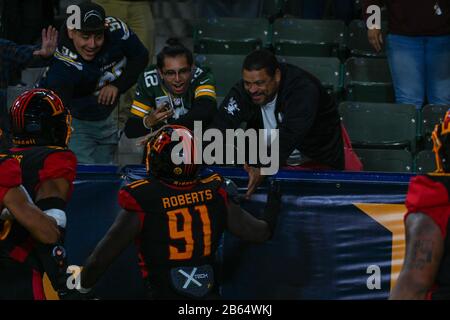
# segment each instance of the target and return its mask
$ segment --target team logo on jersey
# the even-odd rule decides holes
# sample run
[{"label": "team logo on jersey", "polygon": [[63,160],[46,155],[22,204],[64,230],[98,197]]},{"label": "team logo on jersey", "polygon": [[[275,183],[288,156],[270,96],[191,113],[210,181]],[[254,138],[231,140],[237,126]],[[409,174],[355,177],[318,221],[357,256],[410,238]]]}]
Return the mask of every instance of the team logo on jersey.
[{"label": "team logo on jersey", "polygon": [[173,174],[180,175],[181,175],[183,171],[180,167],[175,167],[173,171],[175,173]]},{"label": "team logo on jersey", "polygon": [[226,111],[233,116],[236,111],[240,111],[240,109],[237,104],[236,99],[235,101],[234,97],[231,97],[228,104],[226,108]]}]

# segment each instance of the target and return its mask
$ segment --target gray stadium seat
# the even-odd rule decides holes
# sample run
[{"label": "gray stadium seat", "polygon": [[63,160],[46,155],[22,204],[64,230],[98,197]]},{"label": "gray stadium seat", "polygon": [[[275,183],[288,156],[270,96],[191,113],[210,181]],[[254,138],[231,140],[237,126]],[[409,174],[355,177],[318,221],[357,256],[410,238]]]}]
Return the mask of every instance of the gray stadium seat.
[{"label": "gray stadium seat", "polygon": [[303,57],[283,56],[278,58],[279,61],[289,63],[297,66],[309,72],[317,77],[325,87],[331,91],[336,93],[341,91],[342,87],[341,78],[341,66],[340,62],[337,58],[333,57]]},{"label": "gray stadium seat", "polygon": [[213,71],[216,81],[216,90],[218,96],[226,96],[231,88],[235,83],[241,79],[241,70],[242,66],[245,56],[241,55],[210,55],[202,54],[196,56],[195,61],[200,65],[209,67]]},{"label": "gray stadium seat", "polygon": [[431,139],[431,135],[434,129],[436,124],[439,124],[442,120],[447,110],[450,109],[450,105],[427,105],[422,108],[421,114],[421,136],[424,137],[425,144],[425,148],[431,150],[433,146],[432,140]]},{"label": "gray stadium seat", "polygon": [[416,172],[421,173],[427,173],[434,172],[436,169],[436,165],[434,153],[430,150],[423,150],[416,155],[415,162]]},{"label": "gray stadium seat", "polygon": [[[377,53],[374,49],[370,44],[368,40],[366,23],[362,20],[354,20],[349,24],[348,31],[348,35],[346,40],[346,44],[350,52],[350,56],[363,57],[386,57],[385,50],[384,52],[385,46],[384,44],[381,53]],[[382,23],[382,30],[383,38],[384,40],[387,32],[387,24],[384,20]]]},{"label": "gray stadium seat", "polygon": [[339,56],[340,51],[343,47],[344,43],[344,37],[346,33],[346,27],[343,21],[335,20],[311,20],[299,19],[283,18],[275,20],[273,27],[273,36],[272,41],[276,55],[291,56],[309,56],[324,57]]},{"label": "gray stadium seat", "polygon": [[200,19],[194,22],[194,52],[205,54],[247,54],[255,49],[263,47],[270,44],[270,38],[269,23],[266,19],[258,18],[253,19],[235,18],[216,18],[214,19]]},{"label": "gray stadium seat", "polygon": [[357,154],[363,164],[364,171],[389,172],[398,172],[407,173],[413,171],[413,159],[412,155],[409,151],[405,150],[391,150],[369,149],[354,149],[356,154]]},{"label": "gray stadium seat", "polygon": [[341,118],[347,130],[353,146],[357,148],[392,149],[407,149],[414,153],[416,148],[417,117],[415,105],[410,105],[379,103],[343,102],[339,107]]},{"label": "gray stadium seat", "polygon": [[386,59],[357,58],[353,57],[348,59],[345,64],[345,76],[344,85],[347,96],[347,100],[353,101],[376,102],[386,102],[390,103],[395,101],[395,97],[389,65]]}]

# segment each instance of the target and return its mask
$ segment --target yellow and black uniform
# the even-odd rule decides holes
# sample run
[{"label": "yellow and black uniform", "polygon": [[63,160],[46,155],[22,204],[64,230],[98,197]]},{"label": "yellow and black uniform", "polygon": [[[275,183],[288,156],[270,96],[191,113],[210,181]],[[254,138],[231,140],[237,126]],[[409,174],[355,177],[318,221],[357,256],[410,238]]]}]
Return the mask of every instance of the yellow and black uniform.
[{"label": "yellow and black uniform", "polygon": [[214,76],[208,68],[204,67],[194,66],[192,72],[192,77],[190,85],[183,95],[178,96],[168,91],[158,73],[157,67],[153,65],[145,70],[139,77],[137,84],[135,95],[131,108],[132,117],[128,120],[124,131],[127,137],[132,138],[143,136],[150,133],[150,129],[144,127],[143,122],[143,118],[155,109],[162,107],[167,103],[174,112],[172,118],[168,119],[167,123],[172,124],[181,125],[193,130],[194,121],[201,121],[204,128],[208,127],[214,117],[217,110],[215,82]]},{"label": "yellow and black uniform", "polygon": [[224,180],[219,174],[210,174],[194,182],[180,186],[171,185],[154,178],[139,180],[122,188],[119,194],[119,203],[122,208],[130,212],[134,212],[139,216],[141,223],[141,229],[136,241],[139,251],[141,271],[143,277],[149,287],[150,297],[155,299],[204,298],[210,298],[216,294],[215,274],[215,254],[226,225],[227,210],[228,204],[227,193],[223,187]]}]

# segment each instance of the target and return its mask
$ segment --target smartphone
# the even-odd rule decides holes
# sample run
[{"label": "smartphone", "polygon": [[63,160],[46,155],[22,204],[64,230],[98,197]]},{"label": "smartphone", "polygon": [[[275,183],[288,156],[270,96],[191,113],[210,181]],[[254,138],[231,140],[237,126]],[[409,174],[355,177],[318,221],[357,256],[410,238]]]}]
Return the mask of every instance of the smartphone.
[{"label": "smartphone", "polygon": [[156,100],[156,107],[159,111],[159,109],[163,109],[164,111],[168,111],[173,109],[170,99],[168,96],[160,96],[162,97],[158,97],[154,100]]}]

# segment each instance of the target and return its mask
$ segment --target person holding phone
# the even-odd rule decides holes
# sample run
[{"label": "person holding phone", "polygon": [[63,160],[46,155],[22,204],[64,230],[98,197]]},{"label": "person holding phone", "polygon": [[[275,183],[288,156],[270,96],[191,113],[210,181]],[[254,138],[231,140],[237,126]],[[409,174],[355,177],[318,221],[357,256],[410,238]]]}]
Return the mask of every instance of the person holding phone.
[{"label": "person holding phone", "polygon": [[124,131],[127,138],[136,138],[145,136],[166,124],[172,124],[181,125],[193,130],[195,121],[201,121],[204,128],[208,127],[214,117],[217,110],[216,101],[215,80],[211,71],[207,68],[194,65],[192,52],[176,39],[169,39],[166,45],[157,56],[157,64],[149,67],[139,76],[134,99],[131,108],[132,117],[128,119]]}]

